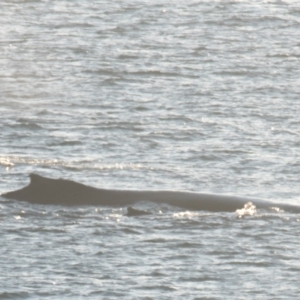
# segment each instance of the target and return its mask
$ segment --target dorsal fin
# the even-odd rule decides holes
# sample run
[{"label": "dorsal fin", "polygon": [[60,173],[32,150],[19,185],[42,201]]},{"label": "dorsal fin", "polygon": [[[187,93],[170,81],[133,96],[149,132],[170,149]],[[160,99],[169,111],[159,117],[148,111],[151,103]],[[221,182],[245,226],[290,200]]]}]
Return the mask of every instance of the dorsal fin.
[{"label": "dorsal fin", "polygon": [[41,181],[45,179],[45,178],[40,175],[33,173],[32,173],[29,175],[30,179],[30,184],[40,183]]}]

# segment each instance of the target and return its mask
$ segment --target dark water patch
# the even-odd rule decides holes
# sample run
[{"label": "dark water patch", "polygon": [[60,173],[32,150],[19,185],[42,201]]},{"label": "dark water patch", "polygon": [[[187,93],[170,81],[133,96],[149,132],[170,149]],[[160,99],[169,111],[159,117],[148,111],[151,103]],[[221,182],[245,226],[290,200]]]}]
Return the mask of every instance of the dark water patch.
[{"label": "dark water patch", "polygon": [[232,261],[230,261],[230,265],[237,266],[243,266],[254,267],[258,267],[263,268],[270,267],[274,266],[274,262],[264,261],[262,261],[258,259],[257,261],[244,260],[236,261],[238,260]]},{"label": "dark water patch", "polygon": [[252,77],[261,76],[267,74],[266,72],[260,72],[256,71],[256,72],[252,70],[250,72],[249,68],[247,68],[243,70],[225,70],[214,72],[215,75],[225,76],[240,77],[246,76],[247,77]]},{"label": "dark water patch", "polygon": [[300,266],[298,267],[291,267],[287,268],[287,271],[297,272],[295,273],[299,274],[300,272]]},{"label": "dark water patch", "polygon": [[120,73],[110,69],[85,69],[87,70],[83,70],[82,72],[88,74],[99,75],[103,75],[112,77],[117,78],[120,76]]},{"label": "dark water patch", "polygon": [[26,299],[30,297],[30,293],[26,292],[0,292],[0,298],[1,300],[12,299]]},{"label": "dark water patch", "polygon": [[46,109],[43,109],[39,111],[38,110],[37,115],[38,115],[45,116],[43,115],[51,114],[51,112]]},{"label": "dark water patch", "polygon": [[120,77],[117,77],[113,78],[108,78],[104,79],[101,83],[104,85],[116,85],[121,78]]},{"label": "dark water patch", "polygon": [[38,227],[30,228],[32,227],[27,228],[23,228],[23,229],[17,231],[20,233],[20,234],[25,232],[30,233],[37,233],[37,234],[41,233],[41,234],[45,233],[50,234],[50,233],[61,234],[66,234],[66,232],[67,232],[65,228],[59,228],[59,226],[57,227]]},{"label": "dark water patch", "polygon": [[121,60],[126,60],[139,59],[140,57],[141,56],[126,54],[121,54],[117,57]]},{"label": "dark water patch", "polygon": [[129,235],[135,234],[133,235],[141,235],[142,233],[142,232],[132,229],[128,228],[124,228],[120,230],[122,232]]},{"label": "dark water patch", "polygon": [[136,289],[138,289],[155,291],[156,290],[167,292],[168,291],[175,291],[178,289],[176,288],[171,285],[151,285],[147,286],[149,285],[144,286],[146,285],[141,285],[141,286]]},{"label": "dark water patch", "polygon": [[149,111],[150,109],[150,108],[143,106],[138,106],[134,108],[135,110],[140,112]]},{"label": "dark water patch", "polygon": [[232,258],[236,255],[238,255],[241,253],[238,251],[229,250],[227,245],[224,250],[212,250],[205,252],[210,256],[217,256],[223,258]]},{"label": "dark water patch", "polygon": [[203,275],[202,276],[192,277],[184,277],[186,276],[180,277],[178,278],[179,282],[197,282],[214,281],[220,281],[220,279],[219,277],[215,277]]},{"label": "dark water patch", "polygon": [[282,262],[294,261],[295,259],[294,255],[292,253],[291,255],[279,254],[276,252],[274,250],[272,254],[277,258],[275,259],[279,259]]},{"label": "dark water patch", "polygon": [[178,243],[174,245],[174,247],[181,248],[186,248],[188,249],[197,248],[195,249],[203,247],[203,245],[199,243],[191,242],[181,242],[183,243]]},{"label": "dark water patch", "polygon": [[55,144],[57,146],[70,146],[80,145],[84,144],[80,141],[76,140],[71,140],[69,141],[65,141]]},{"label": "dark water patch", "polygon": [[125,298],[129,295],[128,294],[124,292],[112,291],[102,290],[104,291],[97,291],[97,295],[100,296],[100,294],[103,298],[101,299],[127,299]]},{"label": "dark water patch", "polygon": [[161,278],[159,277],[164,277],[168,276],[168,274],[161,271],[162,270],[157,271],[159,270],[156,270],[147,275],[150,277],[156,277]]},{"label": "dark water patch", "polygon": [[66,22],[62,24],[59,24],[53,27],[53,28],[57,29],[64,28],[74,28],[78,27],[80,28],[84,28],[89,27],[87,28],[94,27],[94,25],[92,24],[86,23],[70,22]]},{"label": "dark water patch", "polygon": [[[95,253],[94,256],[102,256],[106,254],[104,251],[99,251]],[[110,278],[109,276],[108,278]]]},{"label": "dark water patch", "polygon": [[149,77],[147,76],[154,77],[176,77],[180,76],[180,74],[173,72],[169,72],[157,70],[145,70],[143,71],[138,71],[127,73],[130,75],[138,76],[142,76]]},{"label": "dark water patch", "polygon": [[22,118],[17,120],[18,124],[11,125],[11,127],[16,128],[25,129],[36,130],[43,129],[43,127],[35,122],[31,120],[23,119]]},{"label": "dark water patch", "polygon": [[159,244],[164,243],[168,243],[169,241],[169,240],[162,238],[155,238],[151,239],[144,240],[141,242],[148,243],[157,243]]}]

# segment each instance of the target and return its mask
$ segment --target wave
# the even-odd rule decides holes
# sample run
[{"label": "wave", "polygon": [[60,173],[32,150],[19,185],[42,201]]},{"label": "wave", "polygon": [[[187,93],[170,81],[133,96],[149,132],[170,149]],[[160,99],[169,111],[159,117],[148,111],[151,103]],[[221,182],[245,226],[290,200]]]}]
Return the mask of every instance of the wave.
[{"label": "wave", "polygon": [[[53,168],[58,167],[62,168],[66,170],[74,170],[79,171],[86,170],[84,171],[90,170],[94,171],[103,170],[140,170],[144,169],[146,171],[155,169],[158,170],[163,170],[172,171],[172,168],[150,165],[150,166],[137,163],[103,163],[98,160],[91,159],[73,160],[68,160],[50,159],[29,157],[4,155],[2,157],[0,154],[0,166],[9,167],[11,168],[20,165],[31,165],[44,168]],[[143,139],[143,141],[147,142],[154,147],[156,145],[155,141]],[[68,145],[68,141],[67,144],[62,143],[55,145],[66,146],[72,145],[72,142]],[[105,145],[108,147],[115,145],[108,141]],[[74,145],[78,144],[74,140]],[[80,145],[80,140],[78,145]]]},{"label": "wave", "polygon": [[142,191],[101,189],[85,185],[74,181],[63,179],[54,179],[45,177],[35,174],[30,174],[30,184],[22,189],[2,194],[4,198],[26,201],[31,203],[59,205],[94,205],[117,206],[124,206],[133,205],[139,202],[148,201],[156,203],[164,203],[186,209],[191,210],[201,210],[217,212],[223,211],[226,212],[233,212],[238,211],[241,215],[250,214],[258,208],[271,209],[277,208],[286,211],[291,212],[300,213],[300,206],[274,203],[267,201],[258,199],[224,195],[220,195],[177,191]]}]

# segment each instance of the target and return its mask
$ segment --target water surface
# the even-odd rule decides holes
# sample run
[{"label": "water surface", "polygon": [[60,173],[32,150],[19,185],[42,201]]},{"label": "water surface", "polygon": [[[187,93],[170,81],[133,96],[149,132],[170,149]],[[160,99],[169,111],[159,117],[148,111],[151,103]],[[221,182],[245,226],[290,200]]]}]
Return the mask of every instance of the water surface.
[{"label": "water surface", "polygon": [[[32,172],[47,176],[73,179],[93,186],[116,189],[168,189],[250,196],[278,202],[300,205],[299,190],[300,159],[299,144],[300,44],[299,40],[300,4],[296,1],[92,1],[4,1],[0,5],[0,151],[1,193],[21,187],[28,183],[27,175]],[[183,211],[175,207],[141,204],[141,208],[152,211],[153,215],[134,218],[123,217],[127,208],[42,206],[7,200],[0,198],[0,232],[2,243],[0,250],[0,299],[82,299],[183,299],[297,299],[299,292],[299,215],[274,210],[239,213],[216,213]]]}]

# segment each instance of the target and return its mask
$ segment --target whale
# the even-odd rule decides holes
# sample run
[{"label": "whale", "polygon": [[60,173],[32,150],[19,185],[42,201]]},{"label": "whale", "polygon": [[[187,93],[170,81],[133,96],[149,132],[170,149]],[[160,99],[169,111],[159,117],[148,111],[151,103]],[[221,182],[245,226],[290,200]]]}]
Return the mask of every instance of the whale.
[{"label": "whale", "polygon": [[68,206],[73,205],[114,206],[129,206],[128,215],[138,215],[139,211],[132,210],[132,206],[140,202],[147,202],[162,203],[189,210],[201,210],[213,212],[233,212],[244,207],[244,205],[250,202],[258,208],[267,209],[275,207],[288,212],[300,213],[300,206],[288,204],[271,202],[266,200],[236,196],[204,193],[199,193],[184,191],[148,190],[117,190],[97,188],[90,186],[71,180],[59,178],[49,178],[34,173],[29,175],[30,179],[30,183],[26,186],[18,190],[4,193],[1,196],[7,199],[12,199],[20,201],[24,201],[35,204],[52,205],[64,205]]}]

